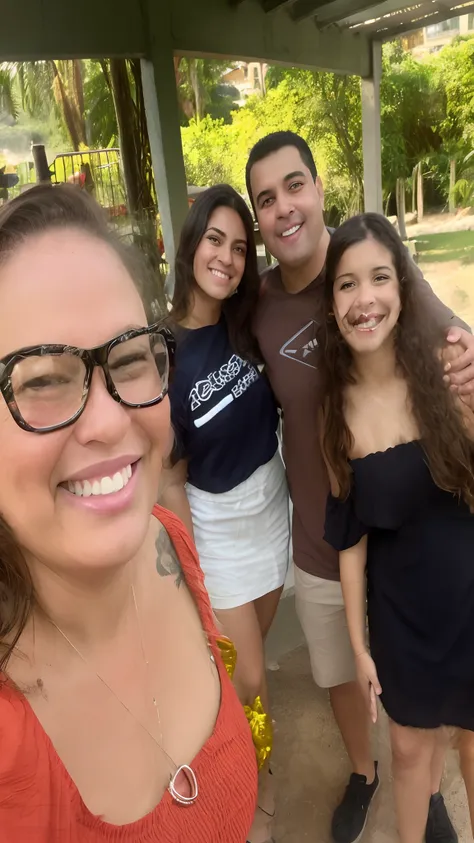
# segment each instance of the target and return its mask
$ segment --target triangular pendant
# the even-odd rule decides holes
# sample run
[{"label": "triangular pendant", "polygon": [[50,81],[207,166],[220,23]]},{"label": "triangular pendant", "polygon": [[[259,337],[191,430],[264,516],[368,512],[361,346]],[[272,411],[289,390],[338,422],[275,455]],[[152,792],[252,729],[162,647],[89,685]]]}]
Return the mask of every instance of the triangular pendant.
[{"label": "triangular pendant", "polygon": [[[168,789],[173,799],[178,803],[184,805],[189,805],[194,803],[198,796],[198,783],[194,771],[187,765],[183,765],[182,764],[171,779]],[[178,781],[181,776],[184,778],[189,788],[189,795],[185,795],[181,792],[182,786]]]}]

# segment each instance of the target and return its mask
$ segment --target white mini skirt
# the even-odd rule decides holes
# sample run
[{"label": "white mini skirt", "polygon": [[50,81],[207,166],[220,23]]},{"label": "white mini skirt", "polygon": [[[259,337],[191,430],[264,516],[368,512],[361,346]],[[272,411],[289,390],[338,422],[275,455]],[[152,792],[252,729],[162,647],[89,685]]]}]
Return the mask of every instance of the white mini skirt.
[{"label": "white mini skirt", "polygon": [[216,609],[226,609],[238,607],[254,600],[282,586],[285,581],[289,563],[289,497],[284,466],[278,449],[275,456],[266,464],[257,469],[249,478],[227,493],[215,494],[200,490],[188,483],[186,487],[192,515],[195,541],[212,606]]}]

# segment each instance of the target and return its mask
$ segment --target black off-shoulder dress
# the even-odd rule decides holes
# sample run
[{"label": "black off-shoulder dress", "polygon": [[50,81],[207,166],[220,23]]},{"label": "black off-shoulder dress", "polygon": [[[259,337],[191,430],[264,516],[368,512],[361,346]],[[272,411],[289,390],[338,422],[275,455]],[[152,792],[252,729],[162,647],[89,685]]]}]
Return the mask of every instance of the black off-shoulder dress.
[{"label": "black off-shoulder dress", "polygon": [[465,502],[437,487],[431,476],[421,444],[414,441],[352,461],[354,488],[345,502],[330,496],[327,506],[325,540],[339,551],[357,544],[363,535],[368,534],[368,610],[370,645],[382,688],[382,703],[390,718],[401,725],[424,728],[448,725],[474,730],[474,518]]}]

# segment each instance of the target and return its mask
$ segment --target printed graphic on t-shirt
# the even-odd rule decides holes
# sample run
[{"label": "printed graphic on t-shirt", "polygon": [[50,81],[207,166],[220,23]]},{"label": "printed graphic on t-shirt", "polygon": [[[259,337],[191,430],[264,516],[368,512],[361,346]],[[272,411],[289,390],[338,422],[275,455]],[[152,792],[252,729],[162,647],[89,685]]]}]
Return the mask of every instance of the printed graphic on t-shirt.
[{"label": "printed graphic on t-shirt", "polygon": [[317,368],[315,360],[316,356],[317,342],[315,335],[316,320],[311,320],[296,333],[284,344],[280,350],[280,354],[285,357],[294,361],[315,369]]},{"label": "printed graphic on t-shirt", "polygon": [[[203,426],[221,412],[235,400],[245,393],[251,384],[258,380],[259,375],[257,369],[252,365],[243,360],[234,353],[227,362],[204,378],[196,382],[189,395],[194,426],[198,428]],[[219,393],[225,393],[220,398]]]}]

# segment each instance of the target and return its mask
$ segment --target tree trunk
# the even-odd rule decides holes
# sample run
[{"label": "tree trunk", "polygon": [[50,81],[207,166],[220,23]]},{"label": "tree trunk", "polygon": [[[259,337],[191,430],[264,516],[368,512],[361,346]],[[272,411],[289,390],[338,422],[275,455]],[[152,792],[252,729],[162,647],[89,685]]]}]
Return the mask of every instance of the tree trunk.
[{"label": "tree trunk", "polygon": [[260,62],[259,65],[259,72],[260,84],[262,96],[266,97],[266,82],[265,77],[264,66],[262,62]]},{"label": "tree trunk", "polygon": [[62,78],[54,59],[51,64],[53,70],[56,87],[56,99],[60,104],[62,109],[67,130],[69,134],[71,141],[74,150],[79,150],[81,142],[81,138],[78,129],[74,113]]},{"label": "tree trunk", "polygon": [[403,241],[407,241],[407,236],[405,220],[405,180],[402,178],[398,178],[396,188],[396,199],[398,223],[400,236]]},{"label": "tree trunk", "polygon": [[113,98],[117,119],[119,142],[129,213],[136,218],[139,211],[139,186],[136,163],[138,157],[132,125],[132,113],[133,105],[126,63],[125,59],[110,59],[110,75]]},{"label": "tree trunk", "polygon": [[423,220],[424,214],[424,206],[423,183],[423,178],[422,163],[419,161],[417,169],[417,222],[419,223]]},{"label": "tree trunk", "polygon": [[84,90],[83,79],[83,68],[81,60],[75,59],[72,63],[72,71],[74,92],[74,96],[77,114],[77,119],[80,133],[84,144],[87,145],[88,141],[86,129],[85,116]]},{"label": "tree trunk", "polygon": [[454,189],[456,182],[456,162],[453,158],[450,162],[450,173],[449,196],[449,212],[454,213],[456,209],[455,204],[455,196]]},{"label": "tree trunk", "polygon": [[146,291],[147,299],[158,300],[162,313],[166,307],[166,299],[164,293],[164,278],[162,274],[163,264],[157,241],[157,203],[143,93],[140,64],[139,59],[132,59],[130,63],[130,76],[126,60],[110,60],[110,81],[117,118],[119,141],[129,212],[132,218],[133,237],[135,243],[146,255],[154,272],[152,287]]},{"label": "tree trunk", "polygon": [[203,116],[203,101],[201,93],[201,87],[199,77],[197,61],[196,59],[190,59],[189,61],[190,81],[193,89],[195,104],[195,113],[196,121],[199,123]]},{"label": "tree trunk", "polygon": [[416,205],[417,183],[417,173],[419,165],[418,163],[413,169],[412,174],[412,213],[415,214],[416,212]]}]

